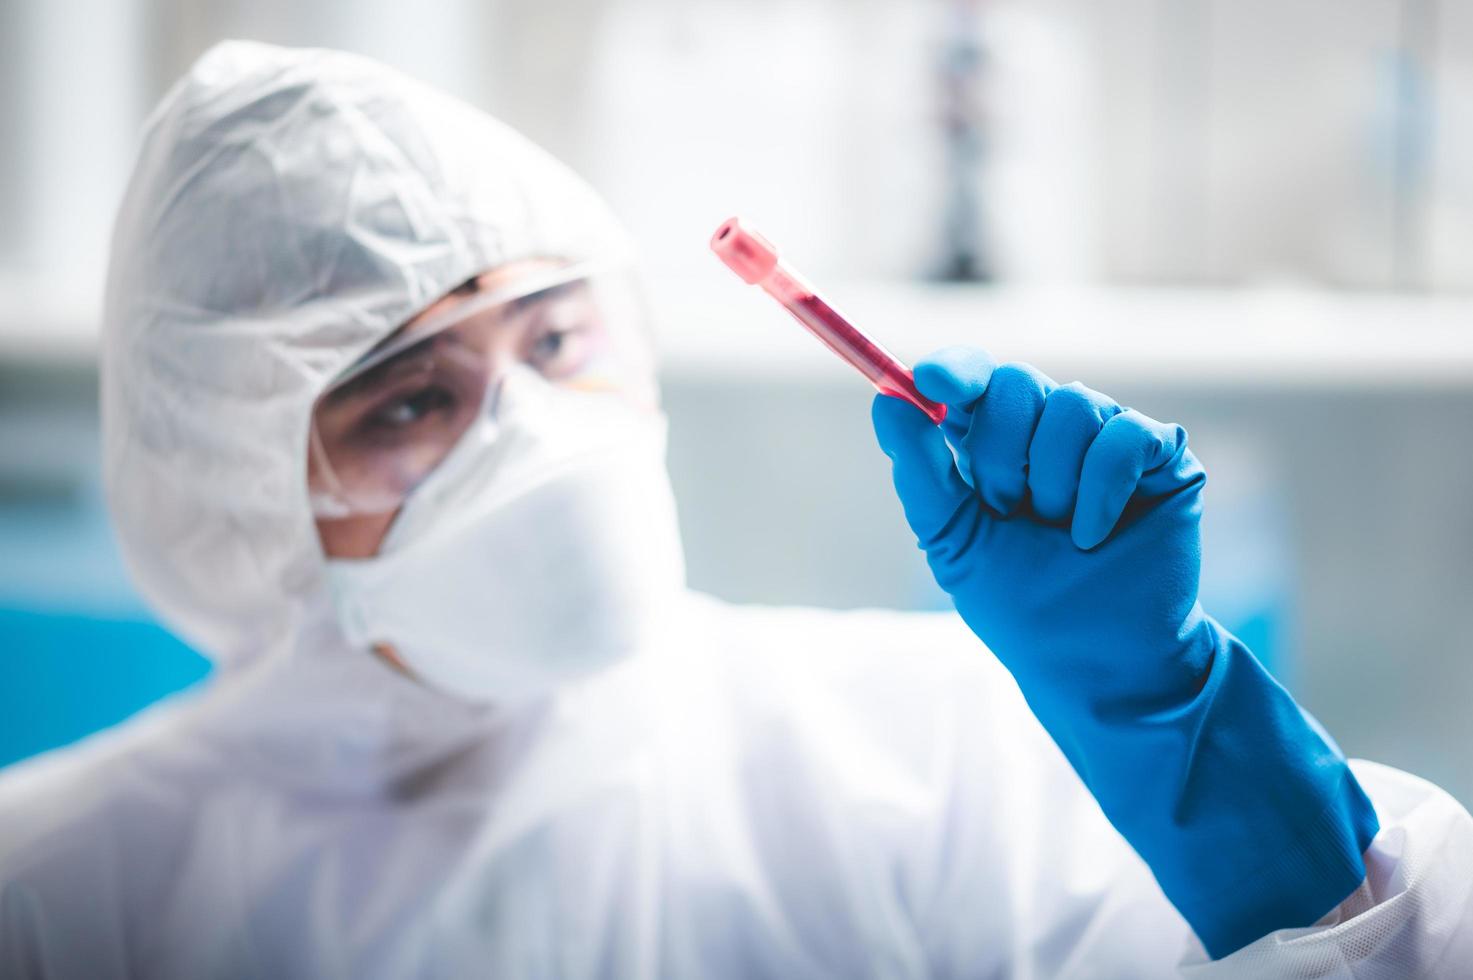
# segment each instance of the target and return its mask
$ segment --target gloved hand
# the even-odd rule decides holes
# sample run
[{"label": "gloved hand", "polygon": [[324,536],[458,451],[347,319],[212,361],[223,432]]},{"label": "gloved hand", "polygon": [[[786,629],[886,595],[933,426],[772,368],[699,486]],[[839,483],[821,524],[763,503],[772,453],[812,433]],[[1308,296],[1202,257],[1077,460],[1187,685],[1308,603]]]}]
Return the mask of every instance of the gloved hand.
[{"label": "gloved hand", "polygon": [[1180,427],[1157,422],[1081,385],[1058,385],[1026,364],[995,365],[981,350],[951,347],[914,367],[920,392],[949,406],[940,428],[907,402],[881,395],[874,400],[873,421],[905,512],[940,586],[951,596],[962,618],[1011,672],[1030,706],[1118,829],[1147,862],[1161,886],[1215,958],[1278,929],[1311,925],[1358,887],[1365,875],[1362,854],[1378,830],[1376,814],[1333,743],[1239,641],[1203,612],[1198,602],[1201,495],[1206,476]]}]

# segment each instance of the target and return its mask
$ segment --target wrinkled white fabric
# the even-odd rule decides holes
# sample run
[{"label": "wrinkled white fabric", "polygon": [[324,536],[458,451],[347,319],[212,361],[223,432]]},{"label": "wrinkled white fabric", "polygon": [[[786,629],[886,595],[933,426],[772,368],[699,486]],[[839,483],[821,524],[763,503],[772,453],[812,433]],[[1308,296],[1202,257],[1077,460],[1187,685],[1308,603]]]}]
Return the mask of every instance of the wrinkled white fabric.
[{"label": "wrinkled white fabric", "polygon": [[[142,723],[21,768],[0,783],[0,976],[97,977],[127,974],[156,977],[1122,977],[1223,977],[1458,976],[1473,948],[1467,853],[1473,830],[1466,812],[1432,786],[1382,767],[1357,764],[1357,775],[1381,807],[1384,827],[1370,860],[1391,882],[1378,905],[1337,926],[1275,934],[1218,963],[1195,967],[1201,952],[1142,864],[1109,826],[1001,669],[951,616],[736,608],[691,597],[670,645],[594,678],[544,709],[490,721],[485,732],[385,782],[372,746],[346,731],[331,757],[297,757],[302,731],[284,728],[261,700],[155,712]],[[336,683],[398,691],[428,710],[448,703],[368,659]],[[323,727],[353,720],[334,713]]]},{"label": "wrinkled white fabric", "polygon": [[0,779],[0,976],[8,977],[674,977],[1169,976],[1184,968],[1208,975],[1382,976],[1427,969],[1448,976],[1473,960],[1469,815],[1432,786],[1375,766],[1356,770],[1382,815],[1367,885],[1321,927],[1270,936],[1218,964],[1195,963],[1187,929],[1030,715],[1008,676],[954,617],[735,608],[682,593],[658,643],[544,701],[478,707],[402,677],[343,636],[307,506],[306,443],[310,405],[323,384],[369,346],[462,279],[520,257],[600,258],[625,246],[597,200],[564,169],[508,130],[375,64],[344,55],[229,43],[209,52],[155,113],[118,223],[107,311],[102,393],[109,491],[122,545],[139,584],[168,622],[217,658],[221,671],[204,695],[161,705],[123,727],[10,769]]}]

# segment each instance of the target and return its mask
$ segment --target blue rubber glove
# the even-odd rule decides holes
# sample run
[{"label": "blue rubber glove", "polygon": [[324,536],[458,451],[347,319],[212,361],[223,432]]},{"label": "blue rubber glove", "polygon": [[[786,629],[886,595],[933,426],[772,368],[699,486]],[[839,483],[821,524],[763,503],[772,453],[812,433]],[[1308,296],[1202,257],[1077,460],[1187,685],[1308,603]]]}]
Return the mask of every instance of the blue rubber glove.
[{"label": "blue rubber glove", "polygon": [[997,365],[980,350],[952,347],[915,366],[919,391],[949,407],[941,428],[905,401],[877,395],[872,416],[880,445],[893,462],[894,487],[938,583],[951,596],[961,617],[1012,673],[1027,701],[1113,823],[1142,857],[1212,957],[1220,957],[1276,929],[1310,926],[1357,888],[1365,875],[1362,855],[1379,828],[1376,814],[1332,740],[1230,633],[1203,612],[1198,602],[1201,495],[1206,477],[1180,426],[1162,424],[1077,384],[1059,386],[1027,365]]}]

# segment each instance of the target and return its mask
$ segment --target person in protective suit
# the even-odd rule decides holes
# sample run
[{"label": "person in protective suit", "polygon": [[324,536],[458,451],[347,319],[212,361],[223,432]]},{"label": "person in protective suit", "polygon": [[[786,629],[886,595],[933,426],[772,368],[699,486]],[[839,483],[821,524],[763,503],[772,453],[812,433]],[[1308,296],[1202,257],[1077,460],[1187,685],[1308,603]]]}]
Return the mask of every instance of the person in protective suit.
[{"label": "person in protective suit", "polygon": [[917,365],[916,384],[949,407],[941,428],[897,399],[877,398],[873,421],[908,522],[957,611],[946,615],[737,607],[687,592],[637,272],[625,237],[596,196],[564,167],[495,120],[359,56],[230,42],[208,51],[155,110],[115,228],[100,373],[107,491],[122,549],[138,586],[167,625],[215,659],[216,678],[201,695],[174,699],[107,733],[9,769],[0,780],[0,976],[286,977],[1456,976],[1473,965],[1473,821],[1444,792],[1373,763],[1351,762],[1196,599],[1202,470],[1179,427],[1160,424],[1093,391],[959,348]]}]

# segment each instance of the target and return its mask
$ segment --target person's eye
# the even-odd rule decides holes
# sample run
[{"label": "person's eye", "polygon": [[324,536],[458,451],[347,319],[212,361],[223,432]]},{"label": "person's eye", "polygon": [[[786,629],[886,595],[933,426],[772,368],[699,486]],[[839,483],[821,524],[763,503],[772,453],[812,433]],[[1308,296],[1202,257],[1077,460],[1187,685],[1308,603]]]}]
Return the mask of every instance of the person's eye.
[{"label": "person's eye", "polygon": [[414,425],[434,414],[453,412],[456,406],[455,396],[447,389],[438,385],[430,385],[392,398],[376,408],[366,419],[371,430],[384,433],[393,433]]},{"label": "person's eye", "polygon": [[529,360],[532,366],[548,377],[557,378],[574,373],[581,368],[586,357],[588,331],[581,327],[558,327],[548,329],[537,336],[529,353]]}]

